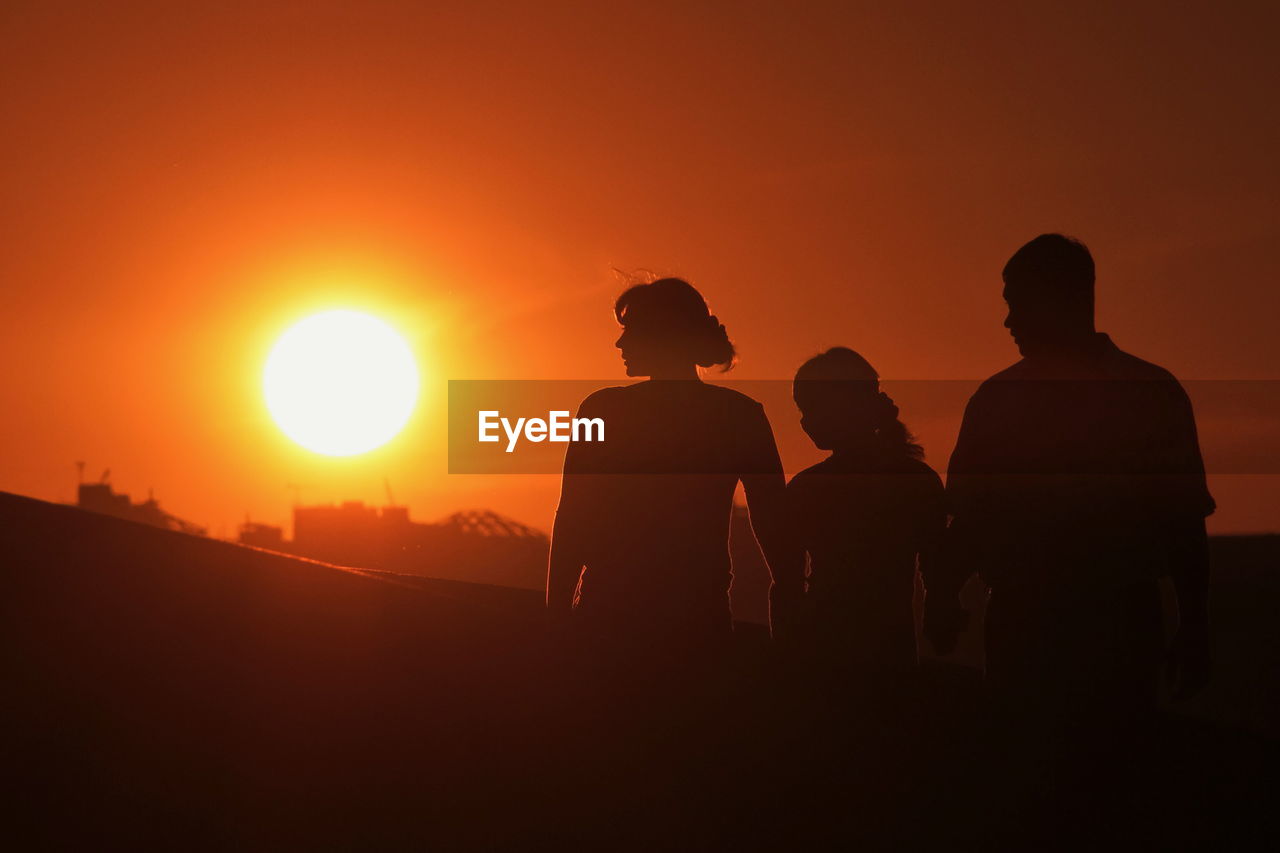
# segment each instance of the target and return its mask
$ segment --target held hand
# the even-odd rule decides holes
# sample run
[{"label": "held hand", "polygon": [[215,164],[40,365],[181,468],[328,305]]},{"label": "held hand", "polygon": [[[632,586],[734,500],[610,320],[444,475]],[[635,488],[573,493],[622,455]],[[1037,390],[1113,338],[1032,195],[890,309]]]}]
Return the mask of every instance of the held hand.
[{"label": "held hand", "polygon": [[957,596],[940,596],[928,595],[925,600],[924,619],[924,632],[937,654],[942,657],[951,654],[957,645],[959,636],[969,625],[969,612],[962,607]]},{"label": "held hand", "polygon": [[1173,690],[1172,698],[1176,701],[1188,699],[1199,693],[1209,681],[1211,672],[1211,658],[1208,631],[1206,625],[1180,625],[1167,655],[1166,670],[1168,680]]},{"label": "held hand", "polygon": [[769,619],[771,635],[775,642],[786,647],[794,647],[799,641],[804,632],[807,621],[807,598],[802,589],[782,586],[775,583],[771,586],[769,594]]},{"label": "held hand", "polygon": [[573,610],[568,607],[547,605],[544,611],[544,624],[546,637],[553,643],[564,643],[569,639],[573,626]]}]

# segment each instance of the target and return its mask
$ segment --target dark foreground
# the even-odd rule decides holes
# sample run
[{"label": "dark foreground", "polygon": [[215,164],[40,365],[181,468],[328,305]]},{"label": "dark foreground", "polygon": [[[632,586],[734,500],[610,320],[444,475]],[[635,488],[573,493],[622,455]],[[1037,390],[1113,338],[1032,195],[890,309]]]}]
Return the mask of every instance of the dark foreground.
[{"label": "dark foreground", "polygon": [[[536,593],[353,571],[155,529],[0,493],[0,565],[4,573],[7,775],[11,784],[9,837],[44,846],[91,848],[120,845],[213,848],[499,848],[790,849],[859,840],[892,847],[1037,848],[1121,843],[1142,848],[1272,847],[1276,826],[1276,744],[1263,733],[1275,695],[1275,622],[1259,625],[1246,643],[1231,619],[1226,695],[1235,705],[1213,719],[1165,714],[1140,737],[1106,743],[1031,730],[1016,740],[986,722],[976,670],[939,663],[927,665],[916,684],[895,683],[864,697],[819,693],[776,658],[760,628],[742,625],[734,648],[714,665],[666,666],[679,657],[657,638],[649,654],[626,660],[577,652],[546,634]],[[1264,584],[1241,598],[1239,614],[1275,613],[1275,586]]]}]

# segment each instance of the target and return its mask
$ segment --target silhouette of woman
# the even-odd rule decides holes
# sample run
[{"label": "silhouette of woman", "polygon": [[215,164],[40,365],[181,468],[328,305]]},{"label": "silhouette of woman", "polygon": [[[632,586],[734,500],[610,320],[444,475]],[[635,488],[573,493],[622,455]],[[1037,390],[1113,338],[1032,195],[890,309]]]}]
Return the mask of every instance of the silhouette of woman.
[{"label": "silhouette of woman", "polygon": [[944,492],[939,476],[922,460],[923,452],[899,418],[897,405],[879,387],[879,375],[863,357],[849,348],[835,347],[809,360],[797,371],[792,394],[802,414],[802,427],[818,448],[831,451],[830,457],[796,475],[788,485],[788,501],[796,529],[809,556],[808,603],[811,637],[820,663],[858,674],[902,672],[918,663],[913,602],[917,565],[928,583],[945,525]]},{"label": "silhouette of woman", "polygon": [[732,575],[728,541],[733,497],[739,480],[743,483],[754,530],[775,577],[774,598],[799,596],[803,582],[803,556],[785,529],[785,479],[772,431],[761,404],[739,392],[700,381],[698,368],[731,368],[737,356],[724,328],[696,289],[681,279],[665,278],[628,288],[617,300],[613,311],[623,330],[617,342],[628,376],[648,377],[648,381],[596,391],[583,401],[577,415],[605,420],[605,441],[596,443],[571,443],[566,456],[561,496],[554,525],[547,583],[547,606],[555,618],[574,613],[573,622],[599,637],[638,640],[645,645],[668,642],[681,648],[712,647],[733,629],[728,594]]}]

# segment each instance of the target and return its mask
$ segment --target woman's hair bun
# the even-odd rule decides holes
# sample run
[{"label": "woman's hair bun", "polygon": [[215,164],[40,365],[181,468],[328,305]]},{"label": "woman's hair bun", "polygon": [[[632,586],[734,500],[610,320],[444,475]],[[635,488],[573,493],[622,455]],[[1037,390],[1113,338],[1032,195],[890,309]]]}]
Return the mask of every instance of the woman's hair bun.
[{"label": "woman's hair bun", "polygon": [[698,342],[696,362],[700,367],[709,367],[720,365],[726,370],[730,369],[736,361],[736,350],[728,336],[726,328],[715,315],[709,315],[706,330]]},{"label": "woman's hair bun", "polygon": [[700,367],[721,366],[722,370],[729,370],[736,363],[736,351],[723,324],[710,312],[702,295],[685,280],[677,278],[661,278],[656,280],[631,286],[618,297],[614,309],[616,320],[625,326],[634,315],[644,315],[646,325],[653,324],[668,329],[674,339],[683,340],[689,348],[689,357]]}]

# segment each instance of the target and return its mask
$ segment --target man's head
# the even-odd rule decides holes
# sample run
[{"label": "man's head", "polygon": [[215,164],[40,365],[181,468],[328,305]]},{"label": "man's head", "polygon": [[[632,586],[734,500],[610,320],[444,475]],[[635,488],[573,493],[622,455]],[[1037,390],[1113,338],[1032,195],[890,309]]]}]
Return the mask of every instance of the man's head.
[{"label": "man's head", "polygon": [[1088,249],[1078,240],[1058,234],[1042,234],[1021,247],[1010,259],[1003,270],[1004,296],[1009,308],[1005,322],[1022,354],[1032,356],[1067,349],[1094,334],[1094,263]]}]

